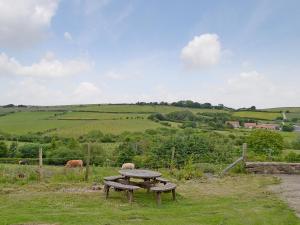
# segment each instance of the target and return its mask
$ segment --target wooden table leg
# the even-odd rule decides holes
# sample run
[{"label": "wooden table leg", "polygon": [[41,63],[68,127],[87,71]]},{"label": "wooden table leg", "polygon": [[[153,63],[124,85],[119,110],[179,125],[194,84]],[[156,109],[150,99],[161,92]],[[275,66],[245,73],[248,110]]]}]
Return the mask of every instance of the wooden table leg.
[{"label": "wooden table leg", "polygon": [[176,193],[174,188],[172,191],[172,196],[173,200],[176,200]]},{"label": "wooden table leg", "polygon": [[160,205],[161,203],[161,192],[156,192],[156,199],[157,205]]},{"label": "wooden table leg", "polygon": [[109,191],[110,187],[109,186],[105,186],[104,188],[105,194],[105,198],[107,199],[109,195]]},{"label": "wooden table leg", "polygon": [[134,191],[130,190],[128,192],[128,199],[129,203],[132,203],[133,199],[133,192]]}]

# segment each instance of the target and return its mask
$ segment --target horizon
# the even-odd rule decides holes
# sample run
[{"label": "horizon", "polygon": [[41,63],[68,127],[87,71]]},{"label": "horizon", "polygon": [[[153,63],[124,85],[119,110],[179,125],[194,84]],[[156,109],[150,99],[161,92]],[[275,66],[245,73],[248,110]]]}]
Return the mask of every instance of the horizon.
[{"label": "horizon", "polygon": [[293,0],[287,2],[281,1],[257,0],[249,2],[235,1],[230,4],[226,1],[199,1],[195,0],[183,1],[145,1],[127,0],[123,1],[103,0],[35,0],[13,1],[0,0],[0,105],[12,104],[17,105],[54,106],[90,104],[115,104],[122,102],[133,104],[137,102],[172,102],[187,99],[202,103],[208,102],[214,105],[223,104],[228,107],[237,109],[254,105],[259,109],[300,106],[299,74],[300,68],[298,61],[300,57],[300,26],[299,1]]}]

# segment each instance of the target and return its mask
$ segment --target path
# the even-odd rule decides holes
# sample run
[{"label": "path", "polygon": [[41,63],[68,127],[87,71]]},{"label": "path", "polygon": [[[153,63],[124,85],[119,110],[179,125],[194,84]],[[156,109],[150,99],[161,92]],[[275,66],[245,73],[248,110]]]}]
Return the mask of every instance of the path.
[{"label": "path", "polygon": [[280,195],[288,204],[289,206],[295,210],[297,216],[300,218],[300,175],[275,175],[280,178],[282,182],[278,185],[274,185],[270,187],[271,191],[275,192],[275,193]]}]

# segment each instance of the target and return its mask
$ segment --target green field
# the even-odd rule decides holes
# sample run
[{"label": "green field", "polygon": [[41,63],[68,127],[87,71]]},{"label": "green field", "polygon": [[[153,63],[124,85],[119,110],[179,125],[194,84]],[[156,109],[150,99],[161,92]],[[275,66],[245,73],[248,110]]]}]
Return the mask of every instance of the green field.
[{"label": "green field", "polygon": [[287,112],[285,111],[296,112],[300,112],[300,107],[279,107],[277,108],[273,108],[263,109],[265,111],[282,112]]},{"label": "green field", "polygon": [[250,118],[264,120],[275,120],[276,118],[281,116],[281,113],[273,112],[261,112],[253,111],[255,112],[249,111],[238,111],[233,113],[233,116],[245,118]]},{"label": "green field", "polygon": [[[187,110],[186,108],[170,106],[132,105],[85,105],[83,106],[61,106],[41,107],[19,108],[0,108],[0,113],[6,113],[9,111],[15,111],[15,112],[4,116],[0,116],[0,132],[19,135],[40,132],[44,134],[57,135],[67,137],[74,137],[76,138],[93,130],[99,130],[105,133],[119,134],[125,131],[134,132],[144,131],[147,129],[153,129],[164,126],[146,118],[153,112],[167,113],[177,111]],[[189,110],[195,113],[200,112],[226,112],[228,111],[210,109],[187,109]],[[177,127],[178,123],[170,123],[172,126]]]},{"label": "green field", "polygon": [[[290,209],[277,197],[267,190],[268,185],[277,183],[279,181],[270,176],[246,175],[236,175],[223,178],[204,179],[187,181],[177,181],[177,201],[173,202],[169,193],[163,194],[161,207],[156,205],[152,194],[140,189],[134,193],[134,202],[131,206],[127,201],[123,193],[112,191],[108,200],[105,199],[102,191],[91,191],[92,182],[85,183],[80,181],[83,176],[79,171],[68,172],[66,177],[61,167],[45,167],[47,174],[52,174],[53,178],[44,183],[38,183],[34,181],[25,182],[19,181],[9,184],[9,178],[2,176],[12,176],[19,166],[0,165],[0,199],[1,203],[0,218],[0,224],[62,224],[66,225],[97,224],[103,224],[117,225],[121,224],[154,225],[182,224],[197,225],[218,225],[222,224],[235,225],[271,224],[276,225],[299,225],[300,221]],[[117,173],[117,168],[106,168],[94,167],[91,179],[100,182],[104,176],[112,175]],[[167,171],[162,171],[164,176],[168,176]]]}]

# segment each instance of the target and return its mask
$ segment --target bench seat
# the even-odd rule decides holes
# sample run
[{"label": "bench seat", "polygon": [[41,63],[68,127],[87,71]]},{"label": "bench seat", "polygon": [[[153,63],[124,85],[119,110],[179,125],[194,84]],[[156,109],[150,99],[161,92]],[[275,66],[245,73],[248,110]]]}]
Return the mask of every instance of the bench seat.
[{"label": "bench seat", "polygon": [[167,183],[163,186],[159,186],[151,187],[150,190],[156,194],[156,201],[159,206],[161,203],[161,193],[166,192],[170,192],[171,190],[172,194],[172,199],[174,200],[176,199],[176,195],[175,191],[176,187],[176,184],[172,183]]},{"label": "bench seat", "polygon": [[107,181],[116,181],[120,179],[124,179],[125,178],[121,175],[118,175],[114,176],[104,177],[104,180]]},{"label": "bench seat", "polygon": [[166,184],[170,182],[168,179],[162,177],[158,177],[157,179],[156,177],[156,181],[157,181],[161,183]]},{"label": "bench seat", "polygon": [[109,190],[111,187],[118,191],[126,191],[127,195],[127,196],[129,203],[132,203],[133,199],[133,191],[139,189],[140,187],[132,185],[122,184],[117,182],[111,181],[104,181],[104,191],[106,194],[106,199],[107,199],[109,194]]}]

